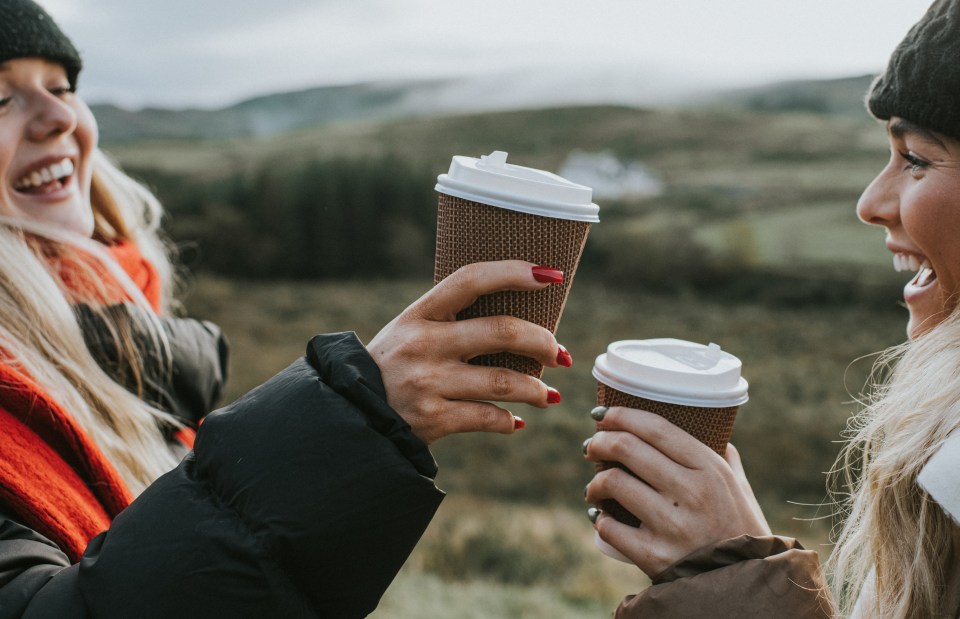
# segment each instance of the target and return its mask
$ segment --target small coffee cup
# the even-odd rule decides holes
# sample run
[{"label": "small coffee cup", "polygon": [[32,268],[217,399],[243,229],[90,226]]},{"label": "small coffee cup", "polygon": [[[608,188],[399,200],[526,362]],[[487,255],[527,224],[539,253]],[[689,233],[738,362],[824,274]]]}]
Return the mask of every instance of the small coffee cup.
[{"label": "small coffee cup", "polygon": [[[597,380],[597,404],[608,407],[616,406],[640,409],[660,415],[690,434],[722,456],[730,439],[739,407],[748,400],[748,383],[741,375],[742,362],[713,343],[707,345],[670,338],[617,341],[609,345],[606,352],[597,357],[592,374]],[[619,521],[632,526],[640,526],[640,520],[615,500],[600,501],[599,507]],[[597,544],[604,553],[621,560],[625,558],[597,537]],[[598,462],[597,471],[617,467],[634,474],[619,462]]]}]

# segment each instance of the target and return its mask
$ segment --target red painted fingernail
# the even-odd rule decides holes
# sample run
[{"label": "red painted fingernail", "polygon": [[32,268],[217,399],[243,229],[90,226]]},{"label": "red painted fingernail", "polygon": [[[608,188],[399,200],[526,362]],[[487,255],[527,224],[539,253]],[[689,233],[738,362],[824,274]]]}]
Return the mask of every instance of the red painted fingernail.
[{"label": "red painted fingernail", "polygon": [[562,366],[567,368],[572,367],[572,357],[565,347],[560,344],[557,359],[557,363]]},{"label": "red painted fingernail", "polygon": [[547,400],[548,404],[555,404],[560,403],[561,399],[561,394],[556,389],[548,387]]},{"label": "red painted fingernail", "polygon": [[522,418],[518,417],[514,417],[514,430],[520,430],[524,428],[525,426],[525,422]]},{"label": "red painted fingernail", "polygon": [[533,275],[536,281],[543,283],[559,283],[563,281],[563,272],[553,268],[542,266],[536,266],[532,268]]}]

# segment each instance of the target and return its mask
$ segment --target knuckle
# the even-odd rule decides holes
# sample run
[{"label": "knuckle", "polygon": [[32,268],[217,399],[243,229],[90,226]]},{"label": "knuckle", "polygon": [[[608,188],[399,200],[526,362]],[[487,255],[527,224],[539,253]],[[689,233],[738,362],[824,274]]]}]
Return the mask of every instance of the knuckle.
[{"label": "knuckle", "polygon": [[597,473],[594,479],[591,483],[591,487],[588,495],[596,500],[607,499],[617,495],[620,487],[617,478],[617,474],[618,468],[614,467]]},{"label": "knuckle", "polygon": [[410,393],[433,393],[435,385],[434,375],[429,372],[412,371],[404,374],[401,383],[401,388]]},{"label": "knuckle", "polygon": [[496,339],[500,342],[509,344],[515,341],[519,338],[520,332],[519,322],[513,317],[500,315],[493,318],[491,322],[491,329]]},{"label": "knuckle", "polygon": [[446,407],[438,400],[431,399],[422,403],[420,407],[421,415],[423,417],[430,420],[438,420],[442,423]]},{"label": "knuckle", "polygon": [[501,431],[501,426],[500,422],[505,412],[501,409],[492,405],[478,405],[472,409],[470,428],[473,431]]},{"label": "knuckle", "polygon": [[625,486],[632,480],[632,475],[619,465],[609,470],[610,475],[607,485],[609,491],[614,494],[618,494],[623,491]]},{"label": "knuckle", "polygon": [[461,290],[474,289],[480,278],[481,265],[477,263],[470,263],[459,268],[451,275],[450,280],[452,285]]},{"label": "knuckle", "polygon": [[508,370],[499,368],[494,368],[488,371],[488,387],[490,394],[496,397],[504,397],[511,393],[512,387],[512,383],[510,374]]},{"label": "knuckle", "polygon": [[429,332],[425,329],[415,325],[409,325],[398,334],[399,345],[395,346],[395,351],[397,354],[407,358],[419,358],[425,356],[433,345]]},{"label": "knuckle", "polygon": [[600,537],[606,541],[608,537],[610,527],[613,525],[614,517],[599,517],[595,523],[595,530],[599,533]]},{"label": "knuckle", "polygon": [[619,432],[612,432],[607,440],[607,449],[612,456],[619,461],[631,453],[630,436],[625,433]]},{"label": "knuckle", "polygon": [[605,497],[608,495],[607,483],[608,483],[608,471],[604,470],[596,473],[593,479],[588,486],[588,498],[593,500]]},{"label": "knuckle", "polygon": [[669,422],[663,417],[654,413],[647,412],[647,418],[644,424],[646,432],[645,432],[651,439],[662,440],[669,427]]}]

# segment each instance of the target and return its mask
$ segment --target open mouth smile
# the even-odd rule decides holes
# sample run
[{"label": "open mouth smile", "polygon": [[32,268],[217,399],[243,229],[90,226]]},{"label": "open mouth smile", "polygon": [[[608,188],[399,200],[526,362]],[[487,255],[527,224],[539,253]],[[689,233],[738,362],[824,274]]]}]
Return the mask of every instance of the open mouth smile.
[{"label": "open mouth smile", "polygon": [[70,180],[75,169],[72,159],[64,158],[63,160],[35,170],[24,176],[14,183],[14,189],[19,192],[34,195],[41,195],[54,192],[64,187]]},{"label": "open mouth smile", "polygon": [[928,259],[909,254],[897,253],[893,257],[894,267],[897,272],[908,271],[916,271],[916,274],[907,285],[912,288],[923,288],[931,284],[936,280],[937,276]]}]

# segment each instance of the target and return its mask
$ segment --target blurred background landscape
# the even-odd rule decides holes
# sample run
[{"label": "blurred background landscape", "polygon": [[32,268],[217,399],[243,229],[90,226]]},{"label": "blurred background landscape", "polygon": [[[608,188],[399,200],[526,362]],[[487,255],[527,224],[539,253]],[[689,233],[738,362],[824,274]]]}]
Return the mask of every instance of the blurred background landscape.
[{"label": "blurred background landscape", "polygon": [[459,86],[436,80],[332,86],[259,97],[220,108],[132,110],[97,104],[104,149],[158,194],[169,212],[166,227],[192,273],[184,280],[187,312],[222,324],[234,351],[229,398],[236,397],[301,355],[310,334],[353,329],[365,341],[431,285],[436,197],[433,186],[454,154],[476,156],[505,149],[511,163],[550,170],[594,187],[602,221],[593,227],[557,336],[575,357],[573,369],[547,370],[543,380],[563,393],[563,403],[548,410],[514,407],[528,427],[514,436],[457,435],[437,444],[438,485],[450,493],[438,516],[374,616],[397,618],[607,617],[622,596],[646,586],[641,573],[597,553],[581,493],[593,470],[581,457],[581,442],[593,432],[593,359],[616,339],[666,337],[716,343],[742,359],[752,398],[740,411],[733,439],[774,530],[797,537],[826,558],[833,506],[825,503],[825,478],[876,352],[903,340],[905,313],[899,305],[905,274],[894,274],[881,231],[858,223],[854,210],[858,195],[886,161],[884,130],[862,110],[868,76],[839,79],[784,82],[706,95],[667,106],[577,105],[463,111],[441,94]]}]

